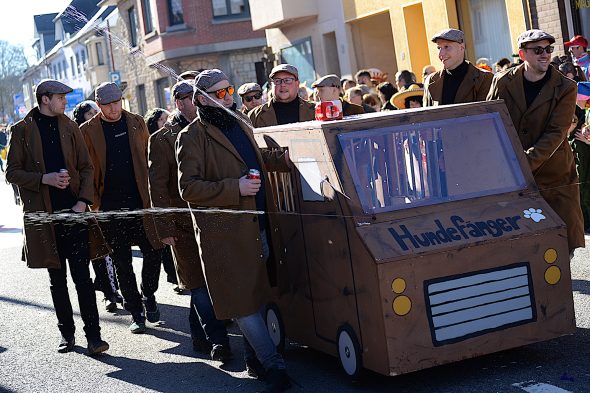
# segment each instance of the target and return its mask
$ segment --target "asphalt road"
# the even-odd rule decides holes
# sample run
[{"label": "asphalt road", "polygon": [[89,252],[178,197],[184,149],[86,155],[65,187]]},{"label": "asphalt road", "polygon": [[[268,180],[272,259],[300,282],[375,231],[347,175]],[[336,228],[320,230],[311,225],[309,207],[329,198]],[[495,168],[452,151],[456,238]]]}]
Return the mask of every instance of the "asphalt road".
[{"label": "asphalt road", "polygon": [[[175,294],[162,273],[158,294],[163,322],[157,325],[149,324],[148,334],[132,336],[127,329],[131,317],[125,312],[107,313],[100,302],[99,307],[103,336],[112,347],[105,355],[94,358],[84,355],[86,344],[77,308],[75,290],[70,286],[71,299],[76,313],[77,345],[75,352],[60,355],[56,351],[59,335],[50,296],[47,271],[27,269],[20,259],[20,213],[13,203],[11,189],[0,174],[0,392],[178,392],[182,391],[223,392],[255,392],[264,386],[245,375],[241,352],[241,338],[238,329],[231,327],[231,341],[236,359],[224,367],[192,352],[190,336],[187,319],[189,296]],[[396,392],[403,393],[450,392],[525,392],[536,393],[590,392],[590,250],[578,250],[572,264],[574,296],[578,330],[574,335],[396,377],[386,377],[368,372],[362,382],[352,383],[345,377],[336,359],[313,350],[292,344],[287,347],[286,356],[290,374],[297,384],[291,391],[320,392]],[[141,259],[135,259],[136,272],[140,270]]]}]

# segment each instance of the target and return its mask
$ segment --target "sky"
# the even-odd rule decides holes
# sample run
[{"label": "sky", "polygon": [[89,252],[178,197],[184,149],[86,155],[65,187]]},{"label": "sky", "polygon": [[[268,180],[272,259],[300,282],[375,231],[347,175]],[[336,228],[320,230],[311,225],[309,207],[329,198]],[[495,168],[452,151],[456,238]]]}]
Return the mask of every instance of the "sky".
[{"label": "sky", "polygon": [[0,39],[18,45],[22,45],[25,49],[25,53],[30,56],[32,51],[31,47],[34,37],[33,16],[41,14],[61,12],[68,6],[71,0],[18,0],[14,1],[8,0],[0,0]]}]

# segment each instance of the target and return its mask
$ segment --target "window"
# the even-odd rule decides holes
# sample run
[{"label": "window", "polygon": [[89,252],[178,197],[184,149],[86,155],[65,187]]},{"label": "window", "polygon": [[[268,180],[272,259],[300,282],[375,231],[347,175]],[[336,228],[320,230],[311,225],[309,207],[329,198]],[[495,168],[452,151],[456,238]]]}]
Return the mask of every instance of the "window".
[{"label": "window", "polygon": [[161,78],[156,81],[155,86],[155,94],[157,99],[157,103],[158,107],[167,109],[169,107],[170,87],[169,78]]},{"label": "window", "polygon": [[86,50],[82,50],[81,53],[81,59],[83,66],[86,66],[87,62],[86,54]]},{"label": "window", "polygon": [[151,32],[154,30],[152,14],[151,0],[143,0],[143,11],[144,25],[144,29],[146,34]]},{"label": "window", "polygon": [[62,79],[63,78],[62,75],[63,71],[62,70],[62,63],[60,62],[58,62],[58,72],[57,77],[58,79]]},{"label": "window", "polygon": [[132,47],[136,47],[138,44],[138,26],[137,13],[135,7],[128,8],[129,26],[130,42]]},{"label": "window", "polygon": [[300,82],[307,82],[307,86],[310,86],[316,80],[314,61],[312,50],[312,43],[310,37],[297,43],[290,47],[281,50],[281,62],[294,65],[299,70],[299,78]]},{"label": "window", "polygon": [[65,59],[62,62],[63,75],[62,78],[67,78],[67,63]]},{"label": "window", "polygon": [[57,66],[54,64],[52,67],[52,74],[53,78],[57,79],[59,78]]},{"label": "window", "polygon": [[75,68],[74,57],[72,57],[74,56],[70,57],[70,62],[71,74],[73,78],[75,75]]},{"label": "window", "polygon": [[75,56],[76,56],[76,65],[77,73],[80,74],[82,69],[81,64],[81,59],[80,52],[77,52]]},{"label": "window", "polygon": [[245,0],[212,0],[213,10],[213,16],[216,18],[232,18],[249,17],[249,11],[248,2]]},{"label": "window", "polygon": [[145,85],[142,84],[137,86],[136,94],[137,98],[138,106],[138,111],[143,117],[147,111],[147,105],[146,92]]},{"label": "window", "polygon": [[97,63],[99,65],[104,65],[104,55],[103,51],[102,44],[101,42],[97,42],[96,45]]},{"label": "window", "polygon": [[[337,135],[354,183],[356,192],[364,212],[371,213],[396,210],[509,192],[522,189],[526,186],[525,180],[499,114],[493,113],[465,117],[345,133]],[[473,147],[465,150],[465,146]]]},{"label": "window", "polygon": [[182,6],[182,0],[168,0],[169,23],[170,26],[182,24],[184,23],[183,13]]}]

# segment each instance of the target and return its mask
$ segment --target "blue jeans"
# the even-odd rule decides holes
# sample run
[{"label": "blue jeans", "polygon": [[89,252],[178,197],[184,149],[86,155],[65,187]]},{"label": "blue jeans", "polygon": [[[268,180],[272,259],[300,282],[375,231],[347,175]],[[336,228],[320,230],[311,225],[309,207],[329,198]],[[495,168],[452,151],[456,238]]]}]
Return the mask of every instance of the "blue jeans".
[{"label": "blue jeans", "polygon": [[206,339],[214,345],[229,345],[229,340],[225,326],[223,322],[216,319],[214,311],[206,285],[202,287],[191,290],[191,301],[189,317],[189,321],[192,339]]}]

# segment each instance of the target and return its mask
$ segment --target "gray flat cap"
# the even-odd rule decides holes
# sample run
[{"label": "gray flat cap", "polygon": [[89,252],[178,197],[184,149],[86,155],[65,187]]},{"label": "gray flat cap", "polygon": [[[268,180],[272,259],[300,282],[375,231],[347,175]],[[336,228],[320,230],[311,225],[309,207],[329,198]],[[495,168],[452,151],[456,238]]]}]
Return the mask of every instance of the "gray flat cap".
[{"label": "gray flat cap", "polygon": [[95,101],[100,104],[104,105],[120,100],[122,97],[122,92],[120,88],[114,83],[110,82],[104,82],[96,87],[95,94]]},{"label": "gray flat cap", "polygon": [[298,71],[296,67],[292,65],[288,64],[281,64],[273,68],[269,76],[271,78],[273,78],[275,74],[279,73],[280,72],[284,72],[288,73],[292,75],[296,78],[298,79]]},{"label": "gray flat cap", "polygon": [[322,77],[315,81],[311,86],[312,88],[319,87],[339,87],[341,86],[340,79],[338,76],[334,74],[330,74]]},{"label": "gray flat cap", "polygon": [[532,29],[524,32],[519,36],[517,41],[519,48],[523,47],[526,43],[531,42],[535,42],[543,40],[548,40],[552,45],[555,41],[555,38],[551,35],[541,30],[536,29]]},{"label": "gray flat cap", "polygon": [[431,41],[434,42],[439,39],[461,43],[465,42],[464,41],[464,32],[460,30],[454,29],[446,29],[439,32],[432,37]]},{"label": "gray flat cap", "polygon": [[174,85],[171,90],[172,97],[175,99],[179,98],[183,98],[188,96],[192,96],[193,94],[194,89],[193,85],[190,81],[182,80],[181,80]]},{"label": "gray flat cap", "polygon": [[262,90],[261,86],[257,83],[248,83],[241,85],[238,90],[238,95],[243,96],[246,94],[253,92],[262,92]]},{"label": "gray flat cap", "polygon": [[180,74],[178,77],[181,80],[191,80],[196,78],[196,77],[199,73],[199,71],[193,70],[189,70]]},{"label": "gray flat cap", "polygon": [[73,89],[66,85],[56,80],[50,79],[42,79],[37,85],[35,89],[35,95],[50,94],[67,94],[73,91]]},{"label": "gray flat cap", "polygon": [[229,80],[227,76],[226,76],[224,72],[218,69],[209,69],[199,73],[195,79],[194,83],[197,88],[202,90],[206,92],[214,85],[219,82],[225,80]]}]

